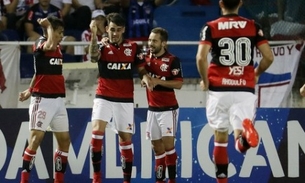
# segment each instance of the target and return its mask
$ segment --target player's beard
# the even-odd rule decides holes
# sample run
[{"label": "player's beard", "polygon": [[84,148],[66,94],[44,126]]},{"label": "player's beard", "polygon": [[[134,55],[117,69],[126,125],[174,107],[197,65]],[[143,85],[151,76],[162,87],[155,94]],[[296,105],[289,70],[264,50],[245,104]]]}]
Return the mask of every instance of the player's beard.
[{"label": "player's beard", "polygon": [[161,50],[161,47],[150,47],[150,53],[154,54],[154,55],[158,54]]}]

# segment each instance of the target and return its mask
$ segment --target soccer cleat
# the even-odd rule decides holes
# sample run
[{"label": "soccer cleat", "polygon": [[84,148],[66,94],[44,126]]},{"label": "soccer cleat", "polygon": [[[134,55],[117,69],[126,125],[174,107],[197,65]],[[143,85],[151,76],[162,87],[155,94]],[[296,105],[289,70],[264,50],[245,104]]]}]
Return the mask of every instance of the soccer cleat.
[{"label": "soccer cleat", "polygon": [[259,137],[259,136],[253,125],[252,121],[249,119],[245,119],[243,122],[243,127],[244,129],[242,135],[246,140],[250,146],[251,147],[256,147],[258,145]]},{"label": "soccer cleat", "polygon": [[98,172],[94,172],[93,177],[92,183],[102,183],[101,178],[101,173],[100,172],[96,173]]}]

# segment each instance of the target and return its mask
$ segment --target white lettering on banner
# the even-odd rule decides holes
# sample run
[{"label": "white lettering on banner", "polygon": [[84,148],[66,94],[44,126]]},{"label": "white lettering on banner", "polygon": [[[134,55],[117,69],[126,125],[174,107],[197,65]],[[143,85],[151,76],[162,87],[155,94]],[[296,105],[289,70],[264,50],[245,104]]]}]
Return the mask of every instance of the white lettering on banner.
[{"label": "white lettering on banner", "polygon": [[[29,135],[29,129],[28,131],[29,123],[27,122],[22,122],[21,125],[16,141],[11,158],[7,171],[7,173],[5,177],[7,179],[16,179],[17,174],[20,167],[21,168],[22,166],[22,156],[24,151],[24,147],[27,141],[27,139]],[[36,152],[38,153],[36,155],[35,166],[39,179],[45,179],[49,178],[48,172],[41,149],[39,147]]]},{"label": "white lettering on banner", "polygon": [[[274,56],[278,56],[291,55],[292,53],[292,51],[295,46],[296,45],[288,45],[284,46],[281,46],[271,47],[272,53],[273,51]],[[257,49],[255,49],[255,57],[260,58],[262,57],[261,52]]]},{"label": "white lettering on banner", "polygon": [[298,121],[292,120],[294,121],[290,121],[287,126],[288,140],[287,144],[288,144],[287,150],[288,148],[288,177],[295,177],[293,178],[299,177],[299,148],[301,148],[305,153],[305,140],[304,142],[305,136],[305,132],[304,132],[302,127]]},{"label": "white lettering on banner", "polygon": [[[152,155],[151,144],[150,140],[148,140],[145,138],[141,138],[141,178],[148,179],[152,178],[151,171],[152,173],[152,163],[151,159]],[[140,123],[141,133],[141,137],[146,137],[146,126],[147,122],[142,122]]]},{"label": "white lettering on banner", "polygon": [[182,148],[181,149],[181,157],[180,159],[184,161],[181,161],[181,177],[186,178],[191,178],[192,176],[192,169],[193,165],[192,158],[193,151],[192,142],[192,135],[190,135],[192,130],[191,121],[182,121],[180,122],[181,136],[181,147],[184,147]]},{"label": "white lettering on banner", "polygon": [[[181,178],[190,178],[197,175],[192,175],[193,171],[193,165],[198,164],[206,175],[211,177],[215,177],[215,173],[213,161],[208,147],[213,136],[213,131],[208,124],[204,125],[199,134],[197,139],[193,139],[191,121],[181,121],[180,125],[181,133],[181,149],[176,150],[181,152],[179,159],[181,166]],[[283,177],[285,176],[271,132],[269,127],[267,121],[256,121],[256,128],[259,132],[262,143],[266,153],[266,157],[258,154],[258,147],[248,151],[243,162],[239,173],[239,177],[249,177],[254,168],[260,166],[269,166],[274,177]],[[299,148],[305,151],[305,133],[302,128],[299,121],[287,121],[288,155],[288,177],[299,177]],[[22,165],[22,156],[29,133],[28,128],[28,122],[22,122],[15,145],[5,176],[6,179],[16,179],[18,171]],[[82,143],[79,149],[74,151],[73,145],[71,145],[69,155],[69,162],[72,174],[79,174],[83,172],[84,164],[86,158],[90,158],[89,153],[89,147],[91,136],[91,124],[89,121],[83,135]],[[118,145],[116,135],[109,129],[107,129],[105,138],[107,146],[105,150],[109,156],[105,159],[106,167],[105,178],[122,178],[122,175],[116,172],[121,172],[121,167],[116,165],[118,161],[117,156]],[[133,166],[133,179],[137,176],[136,172],[137,168],[141,168],[141,178],[146,179],[153,178],[152,171],[152,152],[149,139],[141,138],[141,167]],[[39,179],[45,179],[49,178],[47,168],[40,147],[37,151],[35,166]],[[2,147],[0,157],[0,171],[1,171],[8,155],[7,147]],[[229,163],[228,176],[231,177],[238,173],[234,164]],[[146,122],[141,122],[140,129],[141,137],[145,136],[146,130]],[[6,144],[6,139],[0,129],[0,144]],[[197,151],[195,157],[193,157],[192,146],[197,140]],[[88,177],[92,175],[92,167],[90,160],[90,171]],[[75,151],[79,152],[76,157]],[[231,128],[229,133],[232,133]]]}]

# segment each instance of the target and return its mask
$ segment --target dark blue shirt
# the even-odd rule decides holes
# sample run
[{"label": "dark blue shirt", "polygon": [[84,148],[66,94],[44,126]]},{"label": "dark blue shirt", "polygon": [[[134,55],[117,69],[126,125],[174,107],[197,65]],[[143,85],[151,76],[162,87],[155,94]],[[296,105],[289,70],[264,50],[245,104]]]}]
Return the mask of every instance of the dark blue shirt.
[{"label": "dark blue shirt", "polygon": [[55,6],[50,4],[48,9],[47,11],[43,11],[39,5],[38,3],[31,7],[27,13],[25,22],[30,23],[32,23],[34,27],[34,31],[40,34],[41,36],[43,33],[41,27],[37,21],[37,19],[41,18],[45,18],[51,15],[61,19],[62,17],[60,11],[60,9]]},{"label": "dark blue shirt", "polygon": [[149,34],[153,27],[153,14],[156,7],[156,6],[153,0],[144,0],[143,4],[141,5],[138,4],[137,0],[131,0],[129,8],[125,10],[126,17],[127,23],[125,32],[127,38],[148,38]]}]

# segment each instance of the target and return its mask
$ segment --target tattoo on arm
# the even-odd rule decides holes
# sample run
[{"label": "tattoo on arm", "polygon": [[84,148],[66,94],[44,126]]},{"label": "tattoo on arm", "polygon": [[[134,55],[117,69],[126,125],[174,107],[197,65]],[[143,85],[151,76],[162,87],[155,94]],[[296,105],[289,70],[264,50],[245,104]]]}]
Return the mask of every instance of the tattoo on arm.
[{"label": "tattoo on arm", "polygon": [[97,62],[99,58],[99,51],[98,47],[99,48],[97,43],[97,39],[93,36],[91,39],[91,42],[89,46],[89,53],[91,56],[91,62]]}]

